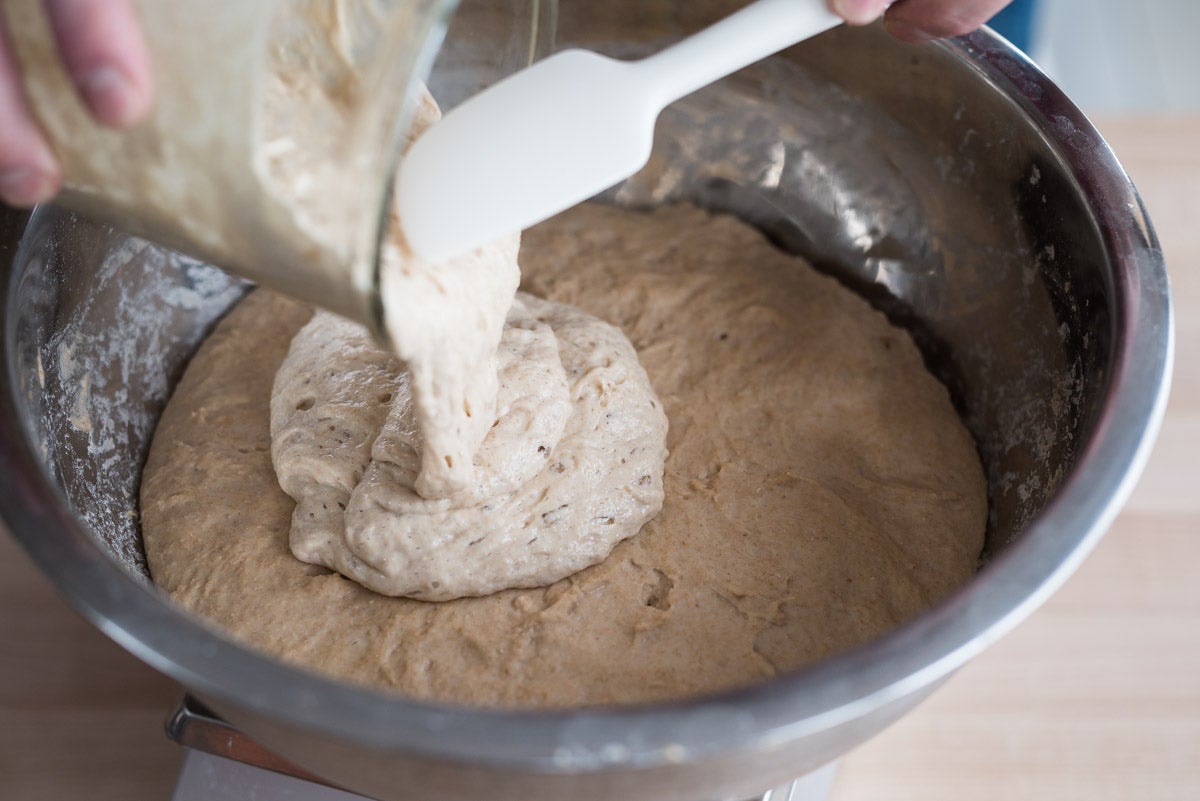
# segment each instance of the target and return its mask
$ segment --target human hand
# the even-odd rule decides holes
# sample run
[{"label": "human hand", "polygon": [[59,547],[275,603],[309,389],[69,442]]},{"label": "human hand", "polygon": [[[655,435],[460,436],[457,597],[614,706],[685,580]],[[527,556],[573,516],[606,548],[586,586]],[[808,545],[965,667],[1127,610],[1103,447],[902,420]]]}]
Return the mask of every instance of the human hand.
[{"label": "human hand", "polygon": [[[98,122],[113,127],[129,127],[143,120],[151,109],[153,90],[149,56],[129,0],[43,0],[62,62],[84,103]],[[49,199],[57,193],[62,181],[60,168],[27,106],[20,73],[0,14],[0,200],[16,206],[29,206]]]},{"label": "human hand", "polygon": [[850,24],[867,24],[883,16],[888,31],[897,38],[909,42],[917,43],[943,37],[956,36],[974,31],[1007,5],[1012,0],[900,0],[893,2],[886,0],[828,0],[830,8]]}]

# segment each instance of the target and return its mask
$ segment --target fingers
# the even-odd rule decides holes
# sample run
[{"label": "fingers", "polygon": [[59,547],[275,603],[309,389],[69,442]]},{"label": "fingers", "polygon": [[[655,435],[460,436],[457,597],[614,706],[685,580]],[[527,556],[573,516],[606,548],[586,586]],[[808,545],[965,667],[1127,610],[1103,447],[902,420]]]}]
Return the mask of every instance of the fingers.
[{"label": "fingers", "polygon": [[880,17],[892,0],[829,0],[829,9],[852,25],[862,25],[871,23]]},{"label": "fingers", "polygon": [[[153,90],[148,53],[129,0],[45,0],[46,10],[65,66],[85,104],[101,123],[122,127],[138,123],[150,112]],[[29,206],[52,198],[62,182],[59,168],[30,113],[24,95],[21,77],[0,17],[0,139],[0,200],[18,206]]]},{"label": "fingers", "polygon": [[885,16],[885,23],[890,33],[902,40],[916,43],[969,33],[977,29],[1008,4],[1009,0],[901,0],[889,8]]},{"label": "fingers", "polygon": [[138,123],[148,115],[152,104],[153,88],[149,57],[136,17],[128,0],[45,0],[46,9],[65,66],[83,100],[97,120],[110,126],[125,127]]},{"label": "fingers", "polygon": [[3,122],[0,126],[0,200],[15,206],[30,206],[49,199],[57,192],[61,179],[55,159],[43,139],[40,130],[29,113],[22,88],[22,84],[0,14],[0,118]]},{"label": "fingers", "polygon": [[922,42],[937,38],[961,35],[975,30],[1008,4],[1009,0],[897,0],[828,0],[830,9],[851,24],[867,24],[883,16],[888,30],[899,39],[911,42]]}]

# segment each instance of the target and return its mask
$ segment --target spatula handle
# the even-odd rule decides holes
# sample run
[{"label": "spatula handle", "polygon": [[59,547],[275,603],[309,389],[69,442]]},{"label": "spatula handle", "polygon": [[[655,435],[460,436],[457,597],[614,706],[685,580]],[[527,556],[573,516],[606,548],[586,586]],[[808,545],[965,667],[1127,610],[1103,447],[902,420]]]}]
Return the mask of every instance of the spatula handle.
[{"label": "spatula handle", "polygon": [[666,50],[637,62],[637,68],[648,85],[653,86],[662,107],[719,79],[802,40],[816,35],[841,23],[841,19],[829,11],[824,0],[759,0]]}]

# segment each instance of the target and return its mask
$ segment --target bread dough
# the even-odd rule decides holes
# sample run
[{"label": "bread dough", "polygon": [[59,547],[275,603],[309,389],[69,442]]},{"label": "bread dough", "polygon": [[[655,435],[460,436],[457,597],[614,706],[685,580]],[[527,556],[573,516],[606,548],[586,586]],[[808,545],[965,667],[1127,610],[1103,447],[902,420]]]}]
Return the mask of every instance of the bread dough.
[{"label": "bread dough", "polygon": [[585,205],[527,232],[522,256],[528,291],[584,309],[620,327],[632,341],[670,420],[663,510],[636,536],[619,543],[605,561],[549,586],[436,603],[380,596],[343,577],[294,559],[287,545],[293,502],[278,487],[270,460],[269,403],[273,375],[311,310],[258,290],[222,321],[191,362],[158,426],[141,486],[143,534],[152,577],[174,598],[253,647],[345,680],[390,689],[415,698],[507,708],[627,704],[681,697],[751,684],[870,639],[917,614],[965,582],[977,567],[986,516],[985,483],[975,448],[942,386],[926,371],[915,345],[861,298],[774,247],[740,221],[680,206],[645,214]]},{"label": "bread dough", "polygon": [[435,601],[485,594],[508,588],[545,586],[602,560],[617,542],[634,534],[661,509],[667,421],[631,345],[619,330],[569,306],[522,295],[512,305],[499,347],[498,397],[482,447],[475,456],[475,484],[445,499],[427,499],[416,493],[422,441],[413,402],[414,376],[373,341],[365,329],[327,312],[319,312],[295,337],[275,380],[271,404],[272,458],[281,488],[297,501],[289,540],[293,554],[304,561],[329,567],[380,593]]},{"label": "bread dough", "polygon": [[[439,601],[487,594],[507,588],[545,586],[602,560],[617,542],[634,534],[661,508],[666,419],[633,349],[619,330],[563,305],[528,297],[517,301],[519,234],[441,263],[428,264],[410,253],[393,211],[381,258],[381,294],[396,361],[372,342],[365,329],[322,311],[298,334],[276,377],[271,408],[272,457],[281,487],[297,501],[290,539],[291,552],[302,561],[331,568],[379,593]],[[441,115],[431,95],[424,91],[410,136],[418,135]]]},{"label": "bread dough", "polygon": [[[362,329],[323,311],[298,334],[277,378],[272,401],[272,457],[282,488],[297,501],[289,543],[297,559],[334,569],[379,593],[442,601],[515,587],[545,586],[604,559],[615,543],[637,532],[661,507],[666,420],[632,348],[618,330],[563,306],[531,298],[513,303],[520,277],[517,233],[436,265],[411,254],[392,209],[380,256],[380,289],[388,332],[398,362],[376,347]],[[283,192],[318,220],[331,218],[311,173],[330,165],[309,163],[301,154],[325,151],[313,146],[275,149],[284,154],[270,172]],[[321,86],[284,62],[272,73],[282,84],[269,93],[273,109],[326,109]],[[441,116],[433,97],[422,88],[409,136],[410,142]],[[300,117],[296,111],[271,115],[285,121]],[[274,141],[291,142],[285,128]]]},{"label": "bread dough", "polygon": [[[389,211],[387,232],[380,255],[380,291],[390,344],[410,372],[413,415],[418,430],[419,472],[412,487],[425,499],[447,499],[476,487],[475,458],[494,421],[498,393],[497,356],[502,334],[521,277],[517,257],[521,235],[516,233],[444,262],[431,264],[416,257],[407,246],[393,206]],[[424,90],[420,91],[421,107],[408,134],[410,143],[441,116],[433,97]]]}]

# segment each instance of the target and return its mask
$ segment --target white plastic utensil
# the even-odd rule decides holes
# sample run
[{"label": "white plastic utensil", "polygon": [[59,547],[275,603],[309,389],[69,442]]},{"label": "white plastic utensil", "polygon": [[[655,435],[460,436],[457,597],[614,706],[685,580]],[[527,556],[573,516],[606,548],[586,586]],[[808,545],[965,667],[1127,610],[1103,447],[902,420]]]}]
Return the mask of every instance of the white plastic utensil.
[{"label": "white plastic utensil", "polygon": [[841,23],[822,0],[759,0],[709,28],[653,56],[637,61],[618,61],[584,50],[567,50],[539,62],[494,85],[447,113],[414,143],[402,161],[396,183],[397,213],[410,247],[424,260],[438,262],[532,225],[603,190],[638,171],[649,160],[656,117],[666,105],[737,70]]}]

